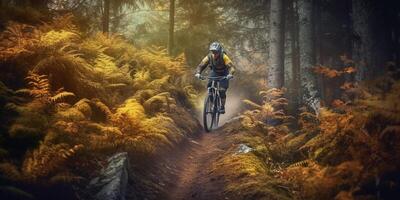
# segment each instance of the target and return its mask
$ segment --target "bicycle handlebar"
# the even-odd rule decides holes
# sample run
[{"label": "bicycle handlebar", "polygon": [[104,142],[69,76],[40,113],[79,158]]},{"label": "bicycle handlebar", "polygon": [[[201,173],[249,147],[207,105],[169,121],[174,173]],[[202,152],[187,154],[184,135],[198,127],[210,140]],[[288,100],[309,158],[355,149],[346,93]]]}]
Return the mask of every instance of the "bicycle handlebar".
[{"label": "bicycle handlebar", "polygon": [[227,76],[223,76],[209,77],[200,76],[200,79],[203,80],[207,79],[214,80],[222,80],[227,79]]}]

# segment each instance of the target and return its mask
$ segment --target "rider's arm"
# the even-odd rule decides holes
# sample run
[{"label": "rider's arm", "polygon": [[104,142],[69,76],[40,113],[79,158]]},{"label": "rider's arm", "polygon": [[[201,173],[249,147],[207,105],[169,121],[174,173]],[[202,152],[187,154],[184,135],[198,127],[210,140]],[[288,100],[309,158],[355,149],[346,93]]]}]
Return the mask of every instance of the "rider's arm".
[{"label": "rider's arm", "polygon": [[209,64],[209,60],[207,55],[201,62],[198,66],[196,72],[197,73],[201,74],[201,73]]},{"label": "rider's arm", "polygon": [[226,65],[229,71],[229,73],[233,75],[235,72],[235,68],[232,61],[231,60],[225,53],[224,56],[225,57],[223,57],[225,65]]}]

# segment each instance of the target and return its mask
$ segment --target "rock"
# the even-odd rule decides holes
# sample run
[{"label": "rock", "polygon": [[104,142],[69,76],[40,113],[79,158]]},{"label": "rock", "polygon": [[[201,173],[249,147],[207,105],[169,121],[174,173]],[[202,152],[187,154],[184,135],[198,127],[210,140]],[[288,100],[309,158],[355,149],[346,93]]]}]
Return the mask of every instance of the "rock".
[{"label": "rock", "polygon": [[123,153],[118,153],[114,155],[107,160],[107,166],[101,170],[99,177],[94,177],[90,182],[89,187],[94,189],[96,194],[95,197],[98,200],[125,200],[125,196],[128,182],[128,171],[129,165],[128,160],[128,156],[126,152],[121,152]]},{"label": "rock", "polygon": [[236,150],[235,154],[245,154],[250,152],[254,150],[254,149],[244,144],[240,144],[237,151]]}]

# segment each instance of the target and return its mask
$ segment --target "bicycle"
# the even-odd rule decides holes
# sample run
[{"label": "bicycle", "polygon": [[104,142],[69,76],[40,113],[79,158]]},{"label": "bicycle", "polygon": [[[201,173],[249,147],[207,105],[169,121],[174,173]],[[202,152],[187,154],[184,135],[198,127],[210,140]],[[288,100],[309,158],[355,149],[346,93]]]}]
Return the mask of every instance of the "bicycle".
[{"label": "bicycle", "polygon": [[203,122],[204,128],[206,132],[210,132],[213,127],[216,128],[218,127],[220,111],[222,103],[221,101],[220,94],[220,81],[227,78],[226,76],[209,77],[205,77],[207,78],[201,76],[200,79],[203,80],[208,79],[212,81],[210,87],[208,87],[208,94],[205,99],[204,103],[203,116]]}]

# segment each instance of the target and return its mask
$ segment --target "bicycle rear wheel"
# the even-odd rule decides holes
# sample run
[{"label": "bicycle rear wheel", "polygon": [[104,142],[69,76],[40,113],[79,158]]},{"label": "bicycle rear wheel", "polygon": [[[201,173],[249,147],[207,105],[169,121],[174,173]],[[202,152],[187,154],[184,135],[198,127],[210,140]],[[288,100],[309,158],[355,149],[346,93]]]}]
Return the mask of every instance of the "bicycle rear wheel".
[{"label": "bicycle rear wheel", "polygon": [[208,95],[205,99],[203,113],[203,122],[204,128],[206,132],[210,132],[212,129],[214,121],[215,114],[214,109],[214,104],[212,100],[210,95]]}]

